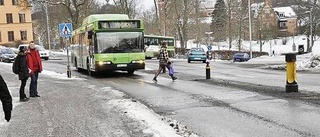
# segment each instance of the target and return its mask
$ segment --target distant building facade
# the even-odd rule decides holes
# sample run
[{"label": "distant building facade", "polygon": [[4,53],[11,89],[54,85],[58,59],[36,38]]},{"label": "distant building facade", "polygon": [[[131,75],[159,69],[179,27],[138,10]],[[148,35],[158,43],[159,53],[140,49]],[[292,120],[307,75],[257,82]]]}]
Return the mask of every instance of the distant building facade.
[{"label": "distant building facade", "polygon": [[27,42],[33,40],[32,24],[31,13],[31,9],[23,9],[19,8],[19,0],[0,0],[0,45],[12,45],[17,41]]},{"label": "distant building facade", "polygon": [[278,8],[274,8],[274,10],[277,16],[278,22],[278,36],[283,37],[296,35],[298,30],[298,19],[296,14],[291,7],[276,7]]},{"label": "distant building facade", "polygon": [[[273,8],[270,0],[265,0],[265,2],[259,7],[254,7],[259,10],[255,19],[256,25],[255,32],[256,32],[255,36],[259,35],[257,32],[261,31],[261,29],[270,28],[269,31],[274,31],[276,37],[286,37],[296,35],[298,30],[297,27],[298,20],[297,16],[294,11],[291,7],[279,7]],[[260,4],[255,4],[258,5]]]}]

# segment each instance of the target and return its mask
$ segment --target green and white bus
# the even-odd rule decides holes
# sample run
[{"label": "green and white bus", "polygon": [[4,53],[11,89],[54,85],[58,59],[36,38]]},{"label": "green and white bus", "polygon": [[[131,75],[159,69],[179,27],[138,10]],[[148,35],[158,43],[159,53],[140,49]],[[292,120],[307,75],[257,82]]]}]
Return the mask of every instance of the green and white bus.
[{"label": "green and white bus", "polygon": [[162,41],[163,42],[167,42],[168,44],[167,51],[168,49],[169,57],[173,57],[175,52],[175,41],[174,37],[166,36],[148,35],[144,35],[145,51],[145,57],[146,59],[150,59],[158,56],[158,53],[160,49]]},{"label": "green and white bus", "polygon": [[112,72],[117,70],[126,71],[130,74],[132,74],[137,70],[141,69],[145,69],[145,62],[144,43],[143,39],[144,33],[143,23],[141,20],[131,19],[125,14],[94,14],[87,17],[83,20],[82,26],[77,29],[73,31],[72,42],[72,50],[71,59],[73,66],[80,70],[87,70],[90,76],[94,72]]}]

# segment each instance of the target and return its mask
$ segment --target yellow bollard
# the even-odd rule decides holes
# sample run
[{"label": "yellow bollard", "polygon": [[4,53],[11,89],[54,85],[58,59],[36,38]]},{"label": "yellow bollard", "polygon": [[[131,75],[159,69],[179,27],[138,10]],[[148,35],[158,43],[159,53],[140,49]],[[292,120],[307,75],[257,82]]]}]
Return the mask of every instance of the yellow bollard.
[{"label": "yellow bollard", "polygon": [[286,77],[287,75],[286,84],[286,92],[298,92],[297,76],[296,73],[296,54],[294,53],[289,53],[285,55],[286,67]]}]

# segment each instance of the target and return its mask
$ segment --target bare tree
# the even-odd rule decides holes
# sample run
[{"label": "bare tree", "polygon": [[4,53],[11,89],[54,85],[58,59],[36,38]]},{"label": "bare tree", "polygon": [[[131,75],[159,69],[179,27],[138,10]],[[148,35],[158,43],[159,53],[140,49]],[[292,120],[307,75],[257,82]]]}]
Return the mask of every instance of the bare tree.
[{"label": "bare tree", "polygon": [[117,11],[117,13],[122,14],[126,14],[131,18],[136,18],[139,13],[140,15],[140,10],[137,8],[139,3],[141,3],[140,0],[113,0],[114,3]]},{"label": "bare tree", "polygon": [[[297,12],[298,18],[301,21],[299,22],[303,22],[307,23],[305,25],[301,24],[300,25],[299,33],[308,35],[307,44],[307,52],[311,52],[314,44],[314,35],[320,35],[320,16],[316,16],[320,14],[320,5],[319,0],[294,0],[297,6],[297,8],[295,8],[296,12]],[[310,41],[311,39],[312,43],[310,45]],[[312,35],[312,36],[309,35],[313,34]],[[311,32],[312,29],[312,34]],[[311,15],[311,19],[310,17]]]},{"label": "bare tree", "polygon": [[[189,38],[188,37],[191,26],[189,25],[192,23],[192,19],[191,19],[188,17],[194,13],[194,12],[193,8],[195,3],[193,2],[195,1],[185,0],[174,0],[176,1],[172,2],[174,11],[174,15],[173,16],[176,26],[177,33],[180,40],[180,45],[182,49],[184,49],[188,46],[186,45]],[[184,54],[184,50],[182,50],[182,54]]]},{"label": "bare tree", "polygon": [[156,18],[159,18],[155,15],[154,8],[151,9],[144,12],[143,13],[141,17],[141,18],[144,22],[145,30],[145,34],[157,34],[157,36],[159,32],[158,21],[157,23],[158,19]]},{"label": "bare tree", "polygon": [[79,27],[81,25],[80,22],[82,19],[88,15],[88,10],[86,8],[94,1],[92,0],[61,0],[57,1],[55,0],[51,0],[51,5],[59,5],[63,6],[66,10],[69,16],[70,20],[75,28]]}]

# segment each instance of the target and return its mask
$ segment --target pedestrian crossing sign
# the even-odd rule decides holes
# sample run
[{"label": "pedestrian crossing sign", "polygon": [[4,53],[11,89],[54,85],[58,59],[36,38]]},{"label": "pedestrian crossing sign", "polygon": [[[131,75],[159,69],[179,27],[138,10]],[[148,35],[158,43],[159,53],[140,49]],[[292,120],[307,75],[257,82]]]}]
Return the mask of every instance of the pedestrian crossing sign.
[{"label": "pedestrian crossing sign", "polygon": [[59,29],[60,37],[71,37],[72,35],[72,30],[73,32],[72,25],[71,23],[62,23],[60,24],[59,25]]}]

